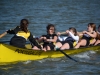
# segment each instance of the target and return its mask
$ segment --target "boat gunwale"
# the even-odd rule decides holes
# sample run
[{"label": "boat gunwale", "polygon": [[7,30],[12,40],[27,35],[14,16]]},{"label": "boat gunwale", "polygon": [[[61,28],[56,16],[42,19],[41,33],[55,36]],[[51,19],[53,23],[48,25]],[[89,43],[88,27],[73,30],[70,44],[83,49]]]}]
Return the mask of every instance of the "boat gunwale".
[{"label": "boat gunwale", "polygon": [[[45,52],[45,51],[41,50],[37,50],[24,48],[19,48],[5,43],[0,43],[0,44],[4,45],[3,44],[8,46],[20,49],[30,51],[41,51]],[[100,45],[95,45],[97,46],[90,46],[77,48],[65,49],[62,51],[72,50],[85,49],[93,47],[96,47],[100,46]],[[46,51],[47,52],[52,51],[60,51],[58,50],[50,50]]]}]

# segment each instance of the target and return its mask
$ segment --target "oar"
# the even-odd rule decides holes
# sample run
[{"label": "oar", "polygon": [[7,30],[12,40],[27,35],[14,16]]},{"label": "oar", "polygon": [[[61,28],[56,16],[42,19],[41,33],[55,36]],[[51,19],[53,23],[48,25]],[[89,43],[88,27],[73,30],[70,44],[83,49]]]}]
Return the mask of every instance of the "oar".
[{"label": "oar", "polygon": [[62,50],[58,50],[65,55],[67,57],[72,60],[76,62],[78,62],[78,61],[74,59],[67,54]]},{"label": "oar", "polygon": [[[0,43],[6,43],[11,41],[0,41]],[[26,42],[26,44],[29,44],[31,42]]]},{"label": "oar", "polygon": [[4,43],[9,42],[11,41],[0,41],[0,43]]}]

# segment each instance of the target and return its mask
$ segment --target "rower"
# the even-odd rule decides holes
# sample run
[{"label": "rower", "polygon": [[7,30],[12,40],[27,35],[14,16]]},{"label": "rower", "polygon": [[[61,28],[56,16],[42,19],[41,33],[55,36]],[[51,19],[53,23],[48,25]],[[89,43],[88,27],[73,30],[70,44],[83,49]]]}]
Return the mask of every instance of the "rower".
[{"label": "rower", "polygon": [[87,31],[83,31],[82,34],[82,38],[81,39],[75,47],[75,48],[79,48],[81,46],[89,46],[90,45],[90,41],[91,39],[95,39],[97,35],[96,30],[96,25],[93,23],[89,23],[88,26],[88,30]]},{"label": "rower", "polygon": [[[66,30],[66,34],[69,36],[63,41],[57,42],[55,46],[57,47],[55,48],[60,48],[61,50],[74,48],[74,46],[78,43],[79,39],[79,36],[77,35],[77,31],[74,27],[70,27],[69,30]],[[59,32],[58,35],[60,34]]]},{"label": "rower", "polygon": [[55,43],[57,40],[57,35],[55,33],[55,26],[52,24],[48,24],[46,28],[47,30],[47,34],[46,35],[42,35],[39,39],[39,42],[41,42],[42,40],[43,44],[43,50],[45,51],[50,50],[54,50],[55,44]]},{"label": "rower", "polygon": [[27,40],[29,40],[34,46],[35,47],[39,48],[40,50],[41,48],[41,47],[36,41],[33,37],[32,33],[27,29],[29,23],[27,19],[22,19],[20,22],[20,26],[18,26],[14,29],[10,30],[8,30],[9,32],[7,33],[11,34],[15,34],[14,35],[11,39],[10,41],[10,45],[12,45],[16,47],[22,48],[26,48],[25,45]]}]

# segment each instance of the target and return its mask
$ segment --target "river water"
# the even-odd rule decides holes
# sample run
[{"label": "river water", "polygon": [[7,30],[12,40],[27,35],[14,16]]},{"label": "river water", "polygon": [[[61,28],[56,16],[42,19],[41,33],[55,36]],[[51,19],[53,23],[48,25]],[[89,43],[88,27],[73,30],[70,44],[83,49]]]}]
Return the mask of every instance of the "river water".
[{"label": "river water", "polygon": [[[18,25],[19,25],[21,19],[25,18],[29,20],[30,23],[28,28],[32,33],[33,35],[37,36],[41,36],[42,34],[46,34],[46,26],[50,23],[54,24],[56,28],[56,32],[60,31],[59,32],[67,30],[70,27],[75,27],[78,31],[82,31],[87,29],[87,24],[91,22],[96,24],[96,26],[100,25],[100,0],[0,0],[0,34],[9,29],[12,29]],[[89,51],[87,52],[82,53],[75,55],[71,56],[79,61],[81,61],[77,63],[65,57],[61,58],[53,59],[50,58],[36,61],[32,61],[20,62],[15,64],[11,64],[4,66],[0,66],[0,75],[99,75],[100,73],[100,52]],[[9,34],[4,37],[0,39],[0,41],[6,40],[9,41],[12,36],[12,35],[9,35]]]}]

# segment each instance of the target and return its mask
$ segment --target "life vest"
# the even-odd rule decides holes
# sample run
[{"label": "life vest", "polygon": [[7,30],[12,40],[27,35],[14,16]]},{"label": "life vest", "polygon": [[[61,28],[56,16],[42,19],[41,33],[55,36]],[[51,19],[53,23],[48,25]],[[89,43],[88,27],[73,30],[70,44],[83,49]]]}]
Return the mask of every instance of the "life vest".
[{"label": "life vest", "polygon": [[69,41],[74,42],[75,41],[72,37],[68,36],[65,40],[65,41]]},{"label": "life vest", "polygon": [[[42,36],[47,38],[48,39],[54,39],[54,36],[58,36],[55,34],[48,34],[46,35],[42,35]],[[50,43],[55,44],[55,42],[45,42],[44,40],[45,45],[46,44]]]},{"label": "life vest", "polygon": [[77,43],[76,42],[72,37],[68,36],[65,40],[66,41],[71,41],[73,44],[74,47]]},{"label": "life vest", "polygon": [[17,36],[19,36],[25,38],[27,40],[30,35],[30,34],[29,30],[27,33],[23,31],[18,31],[16,35]]},{"label": "life vest", "polygon": [[[90,41],[88,42],[91,42],[95,39],[93,38],[89,35],[88,34],[84,34],[82,38],[84,38],[84,37]],[[94,34],[92,33],[96,31],[94,31],[90,34]]]},{"label": "life vest", "polygon": [[90,40],[93,38],[87,34],[84,34],[83,37],[85,37]]},{"label": "life vest", "polygon": [[[90,40],[94,39],[89,35],[87,34],[83,34],[83,37],[85,37]],[[92,34],[96,31],[94,31],[90,34]]]}]

